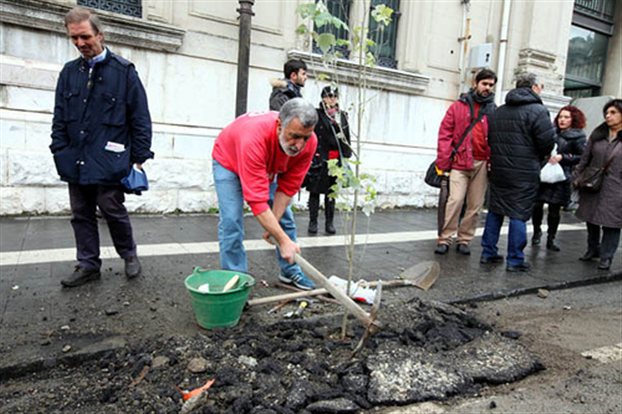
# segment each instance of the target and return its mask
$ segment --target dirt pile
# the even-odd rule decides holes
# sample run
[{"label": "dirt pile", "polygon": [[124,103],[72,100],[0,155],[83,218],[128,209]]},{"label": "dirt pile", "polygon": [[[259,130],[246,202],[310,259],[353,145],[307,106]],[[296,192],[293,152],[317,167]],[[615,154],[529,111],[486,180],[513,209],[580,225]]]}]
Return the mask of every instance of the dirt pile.
[{"label": "dirt pile", "polygon": [[369,340],[366,347],[352,359],[351,352],[363,331],[356,321],[351,322],[350,340],[339,339],[340,316],[336,315],[267,324],[258,313],[247,313],[237,328],[204,332],[193,337],[154,338],[116,350],[75,366],[68,364],[7,380],[0,387],[0,407],[3,412],[124,412],[145,413],[180,412],[183,402],[176,386],[186,390],[201,387],[208,379],[216,378],[206,397],[199,399],[189,412],[212,413],[349,413],[384,405],[404,404],[475,391],[481,384],[514,381],[542,367],[537,360],[513,340],[500,336],[471,316],[456,308],[439,303],[414,300],[410,303],[388,305],[380,311],[380,318],[385,324],[384,329]]}]

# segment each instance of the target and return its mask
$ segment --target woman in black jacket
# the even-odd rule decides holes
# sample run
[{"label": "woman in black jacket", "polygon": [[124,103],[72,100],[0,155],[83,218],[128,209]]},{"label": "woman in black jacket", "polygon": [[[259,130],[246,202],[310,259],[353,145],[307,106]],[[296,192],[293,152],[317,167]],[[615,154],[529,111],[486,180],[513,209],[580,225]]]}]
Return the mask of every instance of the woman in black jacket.
[{"label": "woman in black jacket", "polygon": [[557,132],[557,155],[549,157],[548,163],[554,164],[559,163],[564,170],[565,180],[557,183],[540,183],[537,201],[532,217],[533,230],[532,245],[536,246],[540,244],[542,233],[541,228],[544,204],[548,204],[547,224],[548,224],[546,248],[553,251],[560,251],[559,246],[554,242],[560,221],[560,209],[570,201],[572,168],[579,162],[587,144],[586,136],[583,130],[586,122],[584,114],[577,107],[569,105],[560,109],[554,121]]},{"label": "woman in black jacket", "polygon": [[312,234],[318,233],[318,216],[320,200],[320,194],[325,194],[325,231],[329,234],[335,234],[336,232],[333,222],[335,207],[335,200],[329,196],[331,192],[331,187],[336,183],[336,178],[329,175],[327,161],[336,158],[341,167],[341,158],[349,158],[352,154],[350,144],[350,135],[347,114],[339,109],[338,98],[338,89],[328,86],[322,90],[321,95],[322,100],[317,110],[319,118],[315,128],[315,133],[318,139],[318,146],[303,185],[310,193],[308,202],[310,218],[308,232]]}]

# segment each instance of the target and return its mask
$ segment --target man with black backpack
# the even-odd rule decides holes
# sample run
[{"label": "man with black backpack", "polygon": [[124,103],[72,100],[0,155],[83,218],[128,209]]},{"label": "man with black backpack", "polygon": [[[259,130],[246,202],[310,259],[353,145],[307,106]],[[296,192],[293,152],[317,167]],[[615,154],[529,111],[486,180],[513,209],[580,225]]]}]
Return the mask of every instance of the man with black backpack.
[{"label": "man with black backpack", "polygon": [[[447,254],[452,240],[452,236],[457,233],[457,251],[464,255],[470,255],[469,243],[474,236],[480,210],[483,204],[487,185],[487,167],[490,151],[487,140],[488,134],[488,123],[487,116],[492,114],[495,109],[493,88],[498,80],[493,70],[483,69],[476,74],[472,89],[453,103],[447,111],[439,128],[436,167],[443,172],[449,172],[449,195],[445,205],[439,203],[439,209],[444,209],[444,220],[439,232],[435,254]],[[464,216],[460,218],[466,200]]]}]

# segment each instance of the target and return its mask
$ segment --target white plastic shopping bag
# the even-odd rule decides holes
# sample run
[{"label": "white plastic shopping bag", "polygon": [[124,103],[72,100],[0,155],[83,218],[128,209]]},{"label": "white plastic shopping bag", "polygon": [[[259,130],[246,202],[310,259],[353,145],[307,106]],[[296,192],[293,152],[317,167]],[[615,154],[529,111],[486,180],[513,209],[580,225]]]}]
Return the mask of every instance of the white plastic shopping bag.
[{"label": "white plastic shopping bag", "polygon": [[[549,183],[551,184],[564,181],[566,178],[562,166],[558,163],[553,164],[549,162],[543,166],[540,173],[540,181],[544,183]],[[555,144],[554,148],[551,153],[551,157],[557,155],[557,144]]]}]

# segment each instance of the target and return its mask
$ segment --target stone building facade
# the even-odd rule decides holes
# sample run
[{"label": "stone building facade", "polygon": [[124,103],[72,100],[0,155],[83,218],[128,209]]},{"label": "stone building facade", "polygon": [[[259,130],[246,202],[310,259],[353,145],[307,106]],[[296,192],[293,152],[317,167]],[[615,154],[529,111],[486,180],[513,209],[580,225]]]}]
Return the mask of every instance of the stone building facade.
[{"label": "stone building facade", "polygon": [[[217,206],[211,171],[211,149],[219,130],[234,119],[238,40],[237,0],[0,0],[0,215],[68,212],[67,186],[58,180],[49,149],[55,82],[63,63],[77,57],[77,51],[66,36],[62,21],[64,13],[77,3],[95,5],[104,23],[106,44],[115,52],[134,62],[147,90],[153,122],[155,159],[145,164],[152,188],[141,197],[129,196],[127,206],[134,212],[203,212]],[[590,26],[580,18],[591,17],[571,0],[441,0],[437,1],[387,0],[397,10],[386,60],[370,72],[367,96],[370,103],[362,123],[362,168],[376,176],[380,207],[435,205],[437,193],[423,184],[422,175],[435,154],[437,129],[447,107],[465,90],[476,65],[489,66],[501,76],[496,92],[500,100],[511,87],[516,71],[532,71],[542,75],[546,85],[543,97],[552,113],[569,101],[566,65],[572,28]],[[267,110],[270,78],[281,77],[282,63],[289,57],[301,57],[309,63],[311,76],[304,90],[305,98],[315,103],[325,82],[318,79],[321,66],[310,42],[294,33],[301,22],[295,10],[302,0],[255,0],[253,8],[248,105],[249,112]],[[588,83],[592,94],[622,96],[622,5],[615,1],[597,0],[588,3],[603,3],[601,17],[606,34],[605,57],[596,82]],[[340,60],[337,74],[344,106],[356,99],[355,80],[356,60]],[[355,27],[369,9],[369,1],[338,0],[339,5],[346,5],[346,19]],[[305,191],[295,202],[302,207],[307,203]]]}]

